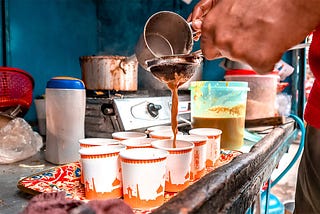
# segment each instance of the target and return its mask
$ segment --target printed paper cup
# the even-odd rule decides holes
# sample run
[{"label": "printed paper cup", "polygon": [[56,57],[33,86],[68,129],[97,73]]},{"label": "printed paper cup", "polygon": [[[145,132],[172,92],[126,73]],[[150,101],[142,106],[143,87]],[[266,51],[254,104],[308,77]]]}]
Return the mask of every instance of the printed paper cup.
[{"label": "printed paper cup", "polygon": [[119,141],[114,139],[104,138],[84,138],[79,140],[80,148],[86,148],[96,146],[113,145],[119,145]]},{"label": "printed paper cup", "polygon": [[206,136],[188,135],[179,135],[178,137],[177,135],[177,140],[182,140],[186,141],[191,142],[194,144],[193,153],[191,163],[191,165],[190,180],[193,181],[197,180],[202,177],[205,173],[206,167],[206,152],[207,146],[206,144],[208,139]]},{"label": "printed paper cup", "polygon": [[165,191],[170,192],[177,192],[181,191],[187,187],[188,187],[190,180],[190,168],[192,156],[192,152],[194,147],[193,143],[186,141],[177,140],[176,143],[177,148],[173,148],[173,140],[164,139],[166,140],[159,140],[152,142],[152,147],[165,150],[169,152],[168,161],[167,159],[166,176]]},{"label": "printed paper cup", "polygon": [[195,129],[191,129],[189,132],[190,135],[196,135],[205,136],[208,138],[207,145],[206,165],[206,167],[213,167],[215,162],[219,159],[220,155],[220,143],[222,131],[220,129],[210,128],[193,128]]},{"label": "printed paper cup", "polygon": [[119,156],[120,151],[125,149],[125,145],[114,145],[110,146],[98,146],[87,148],[80,149],[79,151],[81,158],[83,171],[83,175],[85,188],[85,195],[86,199],[101,199],[118,198],[122,197],[122,183],[120,167]]},{"label": "printed paper cup", "polygon": [[140,132],[115,132],[113,133],[112,134],[112,138],[118,140],[124,140],[134,138],[147,138],[147,134]]},{"label": "printed paper cup", "polygon": [[155,141],[157,139],[147,138],[131,138],[133,139],[129,139],[120,141],[121,144],[126,146],[126,149],[141,148],[152,148],[151,142]]},{"label": "printed paper cup", "polygon": [[168,125],[169,126],[155,126],[147,128],[147,129],[146,133],[149,134],[154,131],[165,131],[169,130],[168,131],[172,130],[172,127]]},{"label": "printed paper cup", "polygon": [[[119,141],[114,139],[102,138],[84,138],[79,140],[80,148],[87,148],[95,146],[112,145],[119,145]],[[84,183],[82,166],[81,159],[80,161],[80,166],[81,168],[80,181],[83,185]]]},{"label": "printed paper cup", "polygon": [[136,148],[121,151],[120,155],[122,171],[123,185],[123,195],[124,201],[128,204],[133,208],[142,209],[148,209],[155,208],[162,205],[164,202],[165,178],[166,166],[168,151],[151,148]]},{"label": "printed paper cup", "polygon": [[[163,139],[170,139],[174,137],[173,131],[171,129],[169,130],[160,130],[154,131],[150,133],[149,134],[150,138]],[[178,131],[177,135],[182,135],[183,133]]]}]

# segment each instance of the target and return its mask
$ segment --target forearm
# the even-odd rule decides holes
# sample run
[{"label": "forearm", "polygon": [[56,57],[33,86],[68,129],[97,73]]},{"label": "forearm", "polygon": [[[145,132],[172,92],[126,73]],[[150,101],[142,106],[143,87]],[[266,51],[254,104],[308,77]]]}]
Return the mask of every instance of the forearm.
[{"label": "forearm", "polygon": [[[190,22],[192,19],[195,29],[201,31],[201,48],[204,55],[208,59],[213,59],[217,56],[221,55],[237,61],[242,61],[248,64],[261,74],[271,71],[275,63],[279,61],[284,52],[293,46],[299,43],[320,24],[320,0],[311,0],[306,2],[303,0],[246,0],[203,0],[198,3],[189,18]],[[194,20],[201,20],[198,25]]]}]

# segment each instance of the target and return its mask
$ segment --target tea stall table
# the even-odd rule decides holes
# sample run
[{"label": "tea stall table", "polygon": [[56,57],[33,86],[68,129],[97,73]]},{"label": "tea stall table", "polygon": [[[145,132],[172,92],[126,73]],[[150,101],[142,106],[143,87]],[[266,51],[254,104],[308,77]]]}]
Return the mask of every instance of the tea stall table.
[{"label": "tea stall table", "polygon": [[[153,212],[154,213],[183,213],[187,212],[194,213],[215,213],[219,212],[226,213],[245,213],[246,210],[253,205],[262,185],[268,180],[282,157],[287,151],[291,143],[295,140],[298,130],[295,123],[293,119],[291,122],[280,126],[274,127],[257,143],[253,145],[246,143],[248,151],[236,157],[229,163],[220,167],[209,173],[183,191],[179,193]],[[0,184],[1,188],[0,195],[0,213],[5,214],[19,213],[27,205],[29,200],[33,196],[20,191],[17,187],[17,182],[23,178],[50,168],[56,166],[49,163],[44,160],[43,150],[32,157],[16,163],[4,165],[0,165]]]}]

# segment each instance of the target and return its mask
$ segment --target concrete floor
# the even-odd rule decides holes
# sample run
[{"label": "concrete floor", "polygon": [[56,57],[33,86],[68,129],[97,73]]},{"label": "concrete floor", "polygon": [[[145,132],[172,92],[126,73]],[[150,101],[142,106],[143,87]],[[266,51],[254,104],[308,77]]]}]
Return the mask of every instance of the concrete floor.
[{"label": "concrete floor", "polygon": [[[297,175],[298,167],[300,162],[301,154],[300,154],[299,158],[292,167],[279,181],[275,186],[271,188],[271,193],[277,197],[283,204],[290,201],[293,201],[295,196],[295,191]],[[274,171],[271,177],[271,181],[272,180],[276,179],[279,174],[284,170],[293,159],[299,147],[299,139],[292,144],[290,146],[288,152],[284,155],[280,161],[278,168]]]}]

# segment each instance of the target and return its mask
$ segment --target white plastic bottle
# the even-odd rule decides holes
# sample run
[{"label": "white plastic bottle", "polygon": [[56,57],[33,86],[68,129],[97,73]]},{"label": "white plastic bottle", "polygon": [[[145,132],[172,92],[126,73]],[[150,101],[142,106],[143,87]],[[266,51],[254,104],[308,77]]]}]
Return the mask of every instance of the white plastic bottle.
[{"label": "white plastic bottle", "polygon": [[77,161],[80,159],[79,153],[79,139],[84,138],[85,126],[84,128],[85,115],[86,95],[84,83],[79,79],[68,77],[54,77],[47,82],[46,93],[46,144],[45,159],[50,162],[56,164],[64,164]]}]

